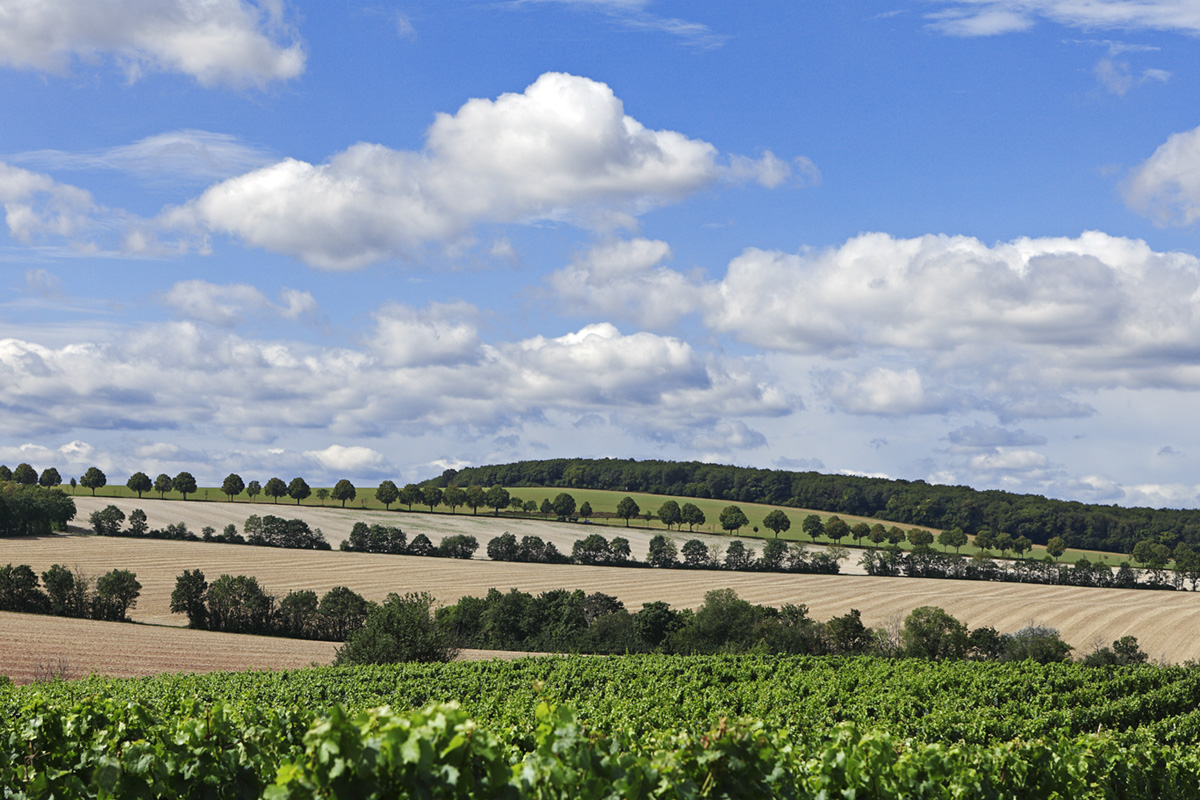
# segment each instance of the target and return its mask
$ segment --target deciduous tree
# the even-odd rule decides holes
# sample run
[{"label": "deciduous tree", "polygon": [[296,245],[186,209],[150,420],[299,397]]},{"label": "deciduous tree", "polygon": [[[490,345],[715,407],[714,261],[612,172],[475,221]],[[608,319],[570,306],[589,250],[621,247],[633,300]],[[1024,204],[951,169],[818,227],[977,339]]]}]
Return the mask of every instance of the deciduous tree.
[{"label": "deciduous tree", "polygon": [[772,531],[777,539],[781,532],[785,532],[789,530],[791,524],[790,519],[781,509],[775,509],[768,513],[763,521],[763,525]]},{"label": "deciduous tree", "polygon": [[171,485],[173,490],[181,494],[185,501],[188,494],[194,493],[197,489],[196,479],[189,472],[183,471],[172,478]]},{"label": "deciduous tree", "polygon": [[640,513],[640,507],[630,496],[626,496],[619,501],[617,505],[616,512],[617,516],[625,520],[626,527],[630,526],[628,521]]},{"label": "deciduous tree", "polygon": [[[83,487],[91,490],[92,496],[95,496],[95,490],[104,487],[107,483],[107,479],[105,473],[97,467],[93,466],[88,468],[84,475],[80,478],[80,483]],[[36,474],[33,480],[36,481]]]},{"label": "deciduous tree", "polygon": [[688,502],[683,504],[681,508],[681,521],[689,526],[689,531],[691,533],[696,525],[703,525],[706,520],[705,514],[699,507],[692,503]]},{"label": "deciduous tree", "polygon": [[390,504],[397,501],[400,497],[400,492],[395,483],[390,480],[384,480],[380,484],[375,493],[376,500],[384,504],[386,510],[390,510]]},{"label": "deciduous tree", "polygon": [[11,480],[19,484],[29,486],[36,485],[38,481],[38,474],[30,464],[26,463],[21,463],[13,471]]},{"label": "deciduous tree", "polygon": [[267,481],[264,487],[263,492],[265,496],[273,498],[273,502],[277,504],[279,498],[287,495],[288,491],[288,485],[278,477],[273,477]]},{"label": "deciduous tree", "polygon": [[140,500],[144,492],[151,491],[153,487],[151,480],[147,474],[139,471],[130,476],[126,484],[128,489],[137,493]]},{"label": "deciduous tree", "polygon": [[160,492],[160,499],[165,498],[165,493],[171,490],[171,477],[164,473],[160,473],[156,478],[154,482],[153,489]]},{"label": "deciduous tree", "polygon": [[356,487],[347,479],[342,479],[334,486],[331,495],[335,501],[340,501],[344,509],[347,501],[356,499]]},{"label": "deciduous tree", "polygon": [[236,496],[242,493],[246,488],[242,478],[237,473],[231,473],[224,479],[221,489],[222,493],[226,494],[230,502]]},{"label": "deciduous tree", "polygon": [[302,477],[296,477],[288,484],[287,491],[288,496],[295,500],[297,505],[312,494],[309,486]]},{"label": "deciduous tree", "polygon": [[739,507],[735,505],[731,505],[724,508],[719,516],[719,522],[722,528],[728,532],[735,533],[741,528],[749,524],[749,520]]},{"label": "deciduous tree", "polygon": [[61,475],[56,468],[52,467],[43,470],[38,479],[38,484],[44,487],[49,488],[55,487],[61,485],[62,481]]},{"label": "deciduous tree", "polygon": [[670,530],[673,526],[682,523],[682,512],[680,506],[677,501],[672,499],[664,502],[658,510],[658,516],[661,522]]}]

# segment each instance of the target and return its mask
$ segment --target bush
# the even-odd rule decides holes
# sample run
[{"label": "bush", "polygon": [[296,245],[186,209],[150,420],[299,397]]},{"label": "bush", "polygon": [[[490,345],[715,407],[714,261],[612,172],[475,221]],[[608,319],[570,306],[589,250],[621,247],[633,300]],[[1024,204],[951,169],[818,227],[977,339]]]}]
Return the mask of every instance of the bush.
[{"label": "bush", "polygon": [[403,596],[394,593],[389,595],[385,602],[370,613],[363,627],[351,634],[344,645],[337,651],[336,664],[380,664],[411,661],[422,662],[448,662],[458,653],[448,630],[435,620],[433,610],[435,600],[429,593],[408,593]]}]

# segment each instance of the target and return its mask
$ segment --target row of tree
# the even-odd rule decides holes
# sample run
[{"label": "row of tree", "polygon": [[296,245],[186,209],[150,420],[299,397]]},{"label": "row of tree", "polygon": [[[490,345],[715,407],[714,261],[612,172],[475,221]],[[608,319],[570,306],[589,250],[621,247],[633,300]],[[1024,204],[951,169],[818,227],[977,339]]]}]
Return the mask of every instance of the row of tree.
[{"label": "row of tree", "polygon": [[127,621],[128,610],[135,606],[142,587],[132,571],[115,569],[94,579],[78,571],[56,564],[41,574],[40,583],[37,573],[28,565],[15,565],[11,563],[0,569],[0,611],[7,611],[112,621]]},{"label": "row of tree", "polygon": [[[789,605],[779,608],[750,604],[730,589],[710,590],[698,610],[677,610],[658,600],[631,614],[619,599],[608,594],[558,589],[535,595],[514,589],[507,592],[491,589],[485,597],[463,597],[454,605],[438,608],[430,594],[390,595],[385,603],[371,611],[363,627],[351,635],[339,653],[338,663],[376,663],[448,660],[459,647],[536,652],[610,653],[655,652],[686,654],[737,653],[751,652],[834,655],[873,655],[944,660],[956,659],[1053,662],[1069,660],[1072,649],[1054,629],[1035,624],[1005,635],[988,626],[972,630],[940,608],[927,606],[914,609],[902,623],[868,629],[857,610],[821,623],[810,618],[806,605]],[[1146,655],[1130,635],[1088,655],[1083,662],[1096,665],[1145,663]]]},{"label": "row of tree", "polygon": [[223,574],[210,584],[200,569],[186,571],[178,576],[170,601],[170,612],[186,614],[190,628],[228,632],[335,641],[343,641],[363,624],[373,605],[345,586],[335,587],[319,598],[312,590],[291,591],[281,601],[268,592],[252,576]]},{"label": "row of tree", "polygon": [[1126,508],[1048,499],[1037,495],[1022,495],[996,490],[979,491],[965,486],[946,486],[917,481],[747,468],[698,462],[642,461],[614,459],[553,459],[449,470],[426,484],[444,486],[451,483],[500,484],[511,488],[523,486],[600,489],[716,499],[806,508],[833,513],[876,518],[904,524],[941,529],[959,528],[971,535],[986,529],[1028,539],[1035,544],[1046,544],[1052,537],[1061,536],[1069,547],[1129,553],[1136,542],[1165,533],[1200,548],[1200,510]]},{"label": "row of tree", "polygon": [[168,526],[164,529],[150,529],[144,509],[134,509],[128,516],[129,527],[121,527],[127,518],[123,511],[114,504],[92,513],[88,519],[94,533],[104,536],[210,542],[296,549],[328,550],[332,548],[319,528],[313,529],[302,519],[285,519],[272,515],[250,515],[244,525],[245,536],[238,532],[236,525],[229,523],[220,534],[211,526],[206,526],[199,537],[190,531],[183,522]]}]

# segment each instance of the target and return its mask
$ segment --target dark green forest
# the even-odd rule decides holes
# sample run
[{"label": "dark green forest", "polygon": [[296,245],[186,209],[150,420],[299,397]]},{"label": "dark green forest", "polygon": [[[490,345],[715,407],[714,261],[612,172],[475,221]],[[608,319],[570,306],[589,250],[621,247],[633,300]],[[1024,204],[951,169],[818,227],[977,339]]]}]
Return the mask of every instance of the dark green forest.
[{"label": "dark green forest", "polygon": [[1137,542],[1151,538],[1172,548],[1181,542],[1200,547],[1200,510],[1132,508],[1057,500],[1041,496],[903,480],[751,468],[697,462],[645,461],[614,459],[550,459],[449,470],[426,484],[433,485],[587,488],[704,498],[805,508],[943,529],[959,527],[971,535],[986,529],[1029,538],[1035,544],[1044,544],[1054,536],[1062,536],[1069,547],[1129,554]]}]

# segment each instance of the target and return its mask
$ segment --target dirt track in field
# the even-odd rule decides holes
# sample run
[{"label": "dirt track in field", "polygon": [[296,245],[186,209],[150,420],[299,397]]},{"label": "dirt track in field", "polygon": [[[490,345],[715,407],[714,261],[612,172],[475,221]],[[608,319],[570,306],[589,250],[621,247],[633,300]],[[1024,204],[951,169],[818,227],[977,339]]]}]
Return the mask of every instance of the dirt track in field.
[{"label": "dirt track in field", "polygon": [[[161,625],[183,625],[182,616],[169,613],[169,596],[182,570],[200,568],[210,580],[224,573],[253,575],[277,598],[292,590],[311,589],[321,593],[342,584],[376,601],[392,592],[427,591],[446,604],[466,595],[482,596],[490,588],[515,588],[536,593],[560,587],[616,595],[633,611],[648,601],[665,600],[675,607],[698,607],[708,589],[730,587],[750,602],[777,606],[787,603],[806,603],[813,618],[821,621],[857,608],[868,626],[893,624],[918,605],[938,605],[973,628],[989,624],[1006,633],[1036,622],[1058,628],[1078,652],[1088,652],[1095,643],[1107,644],[1126,634],[1135,635],[1151,658],[1174,662],[1200,658],[1200,593],[1078,588],[982,582],[869,577],[850,575],[827,576],[517,564],[474,559],[468,561],[337,552],[292,551],[244,546],[70,536],[0,541],[0,563],[30,564],[39,574],[55,563],[77,567],[93,577],[115,568],[132,569],[143,586],[142,595],[131,615],[137,621]],[[7,638],[0,622],[0,640]]]}]

